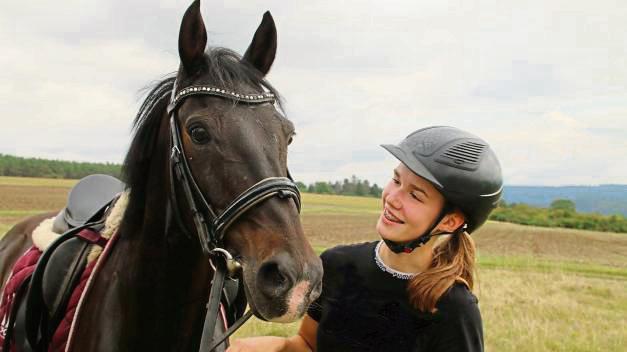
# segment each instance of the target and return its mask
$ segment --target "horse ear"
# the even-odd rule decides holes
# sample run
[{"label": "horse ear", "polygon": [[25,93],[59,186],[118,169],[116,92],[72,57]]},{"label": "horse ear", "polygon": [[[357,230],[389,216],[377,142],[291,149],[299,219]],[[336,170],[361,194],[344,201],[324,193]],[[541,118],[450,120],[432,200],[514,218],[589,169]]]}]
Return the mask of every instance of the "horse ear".
[{"label": "horse ear", "polygon": [[251,64],[256,68],[265,76],[269,71],[275,58],[277,46],[277,33],[274,21],[269,11],[266,11],[264,15],[261,23],[256,31],[252,41],[245,53],[242,60]]},{"label": "horse ear", "polygon": [[179,55],[184,68],[191,73],[202,61],[207,41],[207,36],[205,27],[200,10],[200,0],[195,0],[185,12],[181,25],[179,35]]}]

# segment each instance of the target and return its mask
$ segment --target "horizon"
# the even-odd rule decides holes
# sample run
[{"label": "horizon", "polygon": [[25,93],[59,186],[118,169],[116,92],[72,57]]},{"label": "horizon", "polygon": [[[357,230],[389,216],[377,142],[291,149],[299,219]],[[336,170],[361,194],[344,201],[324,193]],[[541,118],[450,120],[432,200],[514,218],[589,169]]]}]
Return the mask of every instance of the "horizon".
[{"label": "horizon", "polygon": [[[627,186],[627,183],[621,184],[607,183],[609,184],[575,184],[553,185],[540,185],[518,184],[504,184],[504,187],[538,187],[553,188],[576,187],[592,187],[615,186]],[[116,162],[85,161],[77,160],[51,159],[36,157],[32,157],[0,153],[0,156],[8,156],[29,159],[29,158],[50,161],[64,162],[81,163],[106,164],[106,163],[116,165],[121,167],[123,164]],[[342,181],[345,179],[349,179],[353,176],[357,177],[358,180],[363,181],[368,181],[373,186],[375,184],[380,187],[384,187],[385,185],[363,178],[358,175],[351,175],[351,176],[333,180],[316,180],[309,182],[304,182],[294,177],[295,182],[302,182],[308,186],[316,182],[321,182],[334,183],[338,181]],[[3,176],[6,177],[14,177],[12,176]],[[15,177],[21,177],[20,175]]]}]

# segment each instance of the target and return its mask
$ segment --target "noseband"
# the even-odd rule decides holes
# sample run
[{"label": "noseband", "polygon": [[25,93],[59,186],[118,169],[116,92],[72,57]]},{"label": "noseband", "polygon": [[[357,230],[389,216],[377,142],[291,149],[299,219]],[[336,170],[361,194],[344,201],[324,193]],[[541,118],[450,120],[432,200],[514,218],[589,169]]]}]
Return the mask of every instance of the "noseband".
[{"label": "noseband", "polygon": [[[275,102],[275,95],[269,92],[250,94],[242,94],[210,86],[194,85],[181,89],[177,94],[175,81],[167,111],[170,118],[171,147],[170,164],[170,195],[169,214],[173,215],[182,230],[188,232],[181,218],[176,199],[175,179],[181,186],[188,206],[192,213],[197,235],[204,253],[209,254],[215,268],[199,351],[212,351],[254,314],[250,310],[241,317],[219,339],[212,339],[218,315],[221,296],[227,269],[232,276],[234,272],[227,267],[233,267],[234,262],[230,254],[222,248],[225,234],[229,227],[248,210],[258,204],[274,196],[284,199],[292,198],[296,204],[299,214],[301,209],[301,200],[299,190],[287,171],[287,177],[267,177],[239,194],[219,215],[207,201],[194,178],[187,161],[182,143],[177,120],[177,109],[185,98],[196,95],[212,96],[230,100],[237,104],[255,105]],[[211,218],[206,220],[205,213]]]}]

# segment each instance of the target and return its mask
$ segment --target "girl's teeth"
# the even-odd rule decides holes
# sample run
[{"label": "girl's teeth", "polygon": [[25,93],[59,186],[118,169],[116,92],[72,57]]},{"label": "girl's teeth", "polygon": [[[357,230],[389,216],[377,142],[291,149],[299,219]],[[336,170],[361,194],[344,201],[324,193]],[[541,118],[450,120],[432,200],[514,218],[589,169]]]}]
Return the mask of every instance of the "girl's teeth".
[{"label": "girl's teeth", "polygon": [[400,223],[401,221],[395,217],[386,210],[384,214],[385,217],[389,220],[395,222]]}]

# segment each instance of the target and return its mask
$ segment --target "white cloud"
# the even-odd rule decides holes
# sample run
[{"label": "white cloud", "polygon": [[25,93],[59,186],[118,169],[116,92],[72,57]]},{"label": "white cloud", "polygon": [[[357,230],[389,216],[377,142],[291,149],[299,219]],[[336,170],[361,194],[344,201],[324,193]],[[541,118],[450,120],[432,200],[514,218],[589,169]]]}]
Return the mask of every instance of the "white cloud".
[{"label": "white cloud", "polygon": [[[285,95],[288,114],[299,132],[288,156],[294,176],[305,181],[342,179],[354,174],[380,184],[386,182],[394,162],[378,144],[397,142],[414,129],[434,124],[458,126],[487,139],[499,154],[508,184],[627,183],[627,166],[621,162],[627,152],[627,51],[627,6],[613,1],[547,1],[505,2],[490,0],[474,2],[352,1],[326,1],[302,2],[233,0],[221,2],[204,0],[202,6],[210,43],[244,51],[265,10],[271,10],[279,30],[278,56],[269,79]],[[117,1],[92,1],[88,7],[77,1],[8,3],[0,14],[0,66],[1,122],[0,153],[97,161],[121,161],[130,137],[130,125],[139,103],[139,89],[178,67],[176,39],[181,18],[187,3],[173,0],[128,2]]]}]

